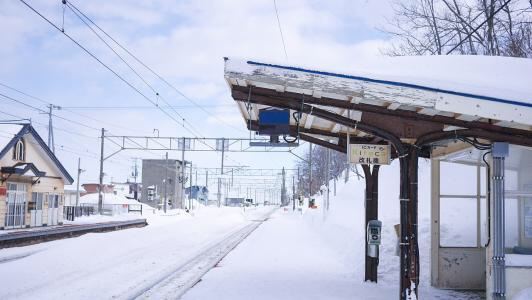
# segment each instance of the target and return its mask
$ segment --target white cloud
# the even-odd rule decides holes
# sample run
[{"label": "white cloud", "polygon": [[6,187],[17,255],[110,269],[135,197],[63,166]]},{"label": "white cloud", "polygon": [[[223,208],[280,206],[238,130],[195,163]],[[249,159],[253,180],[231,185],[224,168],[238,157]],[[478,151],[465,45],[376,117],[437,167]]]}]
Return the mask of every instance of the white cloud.
[{"label": "white cloud", "polygon": [[[324,2],[312,0],[277,1],[289,59],[285,60],[273,5],[271,0],[252,1],[236,0],[177,1],[165,0],[157,1],[122,0],[118,1],[75,1],[76,5],[149,65],[159,72],[188,96],[203,105],[233,104],[223,77],[223,56],[248,58],[309,66],[315,69],[348,72],[355,72],[358,66],[380,56],[379,49],[388,43],[376,34],[369,38],[356,36],[362,32],[370,32],[389,12],[388,1],[341,0]],[[38,96],[44,95],[63,106],[147,105],[151,105],[24,6],[12,1],[0,1],[0,34],[5,42],[0,49],[0,79],[8,82]],[[84,112],[108,122],[125,126],[140,134],[151,134],[154,128],[159,128],[161,135],[191,135],[155,108],[144,111],[116,111]],[[211,116],[200,110],[178,110],[205,136],[234,136],[237,132],[231,127],[246,128],[236,105],[210,108]],[[71,34],[151,98],[155,99],[152,91],[137,78],[89,31],[68,12],[66,23],[67,32]],[[143,69],[142,74],[173,105],[191,105]],[[62,19],[60,2],[36,1],[31,3],[57,23]],[[93,145],[61,133],[56,140],[71,143],[73,147],[98,149],[97,142]],[[64,153],[68,170],[75,170],[75,159]],[[108,127],[115,133],[130,133],[117,128]],[[85,120],[90,126],[101,127],[97,122]],[[124,170],[116,168],[116,172],[125,176]],[[285,161],[278,161],[278,165],[290,165]],[[86,131],[74,126],[72,130]]]}]

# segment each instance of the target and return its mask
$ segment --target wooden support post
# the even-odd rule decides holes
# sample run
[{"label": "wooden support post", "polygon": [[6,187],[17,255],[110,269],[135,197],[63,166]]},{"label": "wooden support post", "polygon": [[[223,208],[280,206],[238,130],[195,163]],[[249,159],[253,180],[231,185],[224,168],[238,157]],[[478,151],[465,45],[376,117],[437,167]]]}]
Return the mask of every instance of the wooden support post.
[{"label": "wooden support post", "polygon": [[418,148],[415,146],[408,146],[408,156],[400,157],[400,209],[401,231],[400,247],[401,251],[400,256],[400,299],[406,299],[417,298],[418,294],[419,276],[418,224]]},{"label": "wooden support post", "polygon": [[[365,194],[365,233],[367,238],[367,225],[370,220],[378,220],[378,177],[379,165],[374,165],[372,169],[371,169],[370,165],[363,164],[362,166],[365,176],[366,189]],[[365,243],[365,281],[377,282],[378,268],[379,258],[377,249],[377,257],[370,257],[368,254],[368,242],[366,238]]]},{"label": "wooden support post", "polygon": [[409,244],[410,264],[409,268],[410,276],[410,280],[413,284],[411,286],[417,300],[418,293],[419,277],[420,268],[418,239],[418,160],[419,150],[416,146],[410,147],[410,154],[408,174],[409,184],[409,193],[410,197],[408,213],[409,213],[408,223],[409,231]]}]

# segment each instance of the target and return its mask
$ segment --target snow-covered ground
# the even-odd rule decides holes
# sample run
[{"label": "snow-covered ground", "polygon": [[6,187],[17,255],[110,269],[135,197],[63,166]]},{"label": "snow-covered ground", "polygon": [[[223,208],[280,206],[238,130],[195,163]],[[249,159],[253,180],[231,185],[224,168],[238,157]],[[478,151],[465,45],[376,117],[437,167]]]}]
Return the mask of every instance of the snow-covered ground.
[{"label": "snow-covered ground", "polygon": [[[330,210],[324,218],[321,208],[313,210],[305,210],[302,215],[291,211],[278,211],[220,263],[218,268],[213,269],[203,277],[202,281],[184,295],[184,299],[391,299],[398,298],[399,257],[395,255],[396,247],[396,236],[393,225],[399,223],[398,180],[398,167],[395,162],[392,166],[381,168],[379,190],[379,219],[383,221],[382,243],[381,247],[378,284],[364,282],[364,206],[363,201],[364,181],[351,178],[346,185],[338,183],[336,197],[331,195]],[[440,290],[430,287],[430,277],[429,254],[430,249],[429,198],[429,163],[423,160],[420,164],[420,240],[421,272],[420,299],[449,299],[453,298],[472,299],[480,298],[479,294]]]},{"label": "snow-covered ground", "polygon": [[97,299],[126,298],[140,288],[151,285],[163,273],[168,272],[200,252],[214,241],[265,216],[272,208],[247,209],[245,213],[241,208],[200,207],[192,216],[183,212],[171,211],[165,215],[159,214],[146,214],[149,226],[105,233],[93,233],[74,238],[54,241],[30,246],[5,249],[0,251],[0,281],[2,285],[0,292],[0,299]]},{"label": "snow-covered ground", "polygon": [[[183,299],[394,299],[399,295],[398,276],[399,258],[395,255],[397,239],[393,226],[399,223],[399,193],[398,162],[380,169],[379,200],[379,218],[383,223],[378,284],[364,282],[364,182],[352,175],[348,183],[338,182],[336,197],[331,190],[330,210],[324,215],[321,197],[317,197],[318,209],[306,209],[302,212],[280,209],[231,252],[196,285],[184,295]],[[269,208],[224,208],[198,206],[193,216],[180,211],[170,211],[166,214],[144,214],[150,226],[109,233],[88,234],[80,237],[0,251],[0,280],[6,288],[0,289],[0,299],[54,299],[67,298],[76,299],[129,298],[150,287],[164,276],[226,237],[268,214]],[[480,293],[439,290],[431,287],[429,259],[430,243],[430,172],[429,161],[420,160],[419,189],[421,277],[420,292],[421,299],[480,299]],[[467,212],[454,211],[451,217],[459,228],[467,228]],[[470,239],[471,232],[465,231],[465,236],[458,236],[442,224],[442,234],[447,232],[450,240],[457,242]],[[460,182],[467,184],[468,172],[453,173],[452,187],[456,187]],[[106,221],[116,218],[104,217],[79,218],[76,222]]]}]

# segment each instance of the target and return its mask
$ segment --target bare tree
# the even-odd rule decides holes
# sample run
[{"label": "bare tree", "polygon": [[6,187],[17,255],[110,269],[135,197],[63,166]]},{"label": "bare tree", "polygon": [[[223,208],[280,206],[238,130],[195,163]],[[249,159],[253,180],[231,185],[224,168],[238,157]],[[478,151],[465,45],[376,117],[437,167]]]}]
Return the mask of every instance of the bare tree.
[{"label": "bare tree", "polygon": [[507,3],[507,0],[412,0],[410,1],[397,1],[394,5],[395,14],[384,31],[393,35],[395,42],[390,48],[384,50],[384,53],[391,55],[423,55],[428,54],[435,55],[451,53],[468,54],[499,55],[521,57],[532,57],[532,1],[516,0]]},{"label": "bare tree", "polygon": [[[326,153],[327,149],[320,146],[314,146],[312,152],[312,189],[313,193],[318,192],[321,186],[326,183],[326,161],[327,155]],[[337,151],[330,150],[329,179],[338,179],[347,166],[346,161],[346,153],[337,152]],[[299,186],[299,192],[306,195],[308,193],[309,183],[309,170],[308,161],[310,157],[308,151],[304,156],[305,160],[301,160],[296,163],[296,167],[298,168],[300,173]]]}]

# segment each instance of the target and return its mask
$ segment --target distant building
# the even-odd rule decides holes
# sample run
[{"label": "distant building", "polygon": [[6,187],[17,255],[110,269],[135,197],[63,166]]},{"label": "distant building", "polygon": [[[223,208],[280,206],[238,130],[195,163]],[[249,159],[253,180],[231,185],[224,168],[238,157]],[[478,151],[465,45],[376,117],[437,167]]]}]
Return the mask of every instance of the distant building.
[{"label": "distant building", "polygon": [[[87,194],[98,193],[99,193],[99,186],[101,186],[97,183],[85,183],[87,184],[82,184],[83,189],[85,190]],[[102,192],[105,193],[113,193],[114,191],[114,186],[111,184],[103,184],[103,188]]]},{"label": "distant building", "polygon": [[143,187],[140,201],[156,208],[161,208],[163,204],[165,193],[171,208],[183,208],[183,204],[181,200],[182,185],[181,170],[182,163],[178,160],[172,159],[144,159],[142,162],[142,185]]},{"label": "distant building", "polygon": [[[65,188],[64,193],[64,205],[67,206],[76,206],[76,198],[77,192],[75,188],[74,189],[70,188],[69,189]],[[80,192],[80,197],[88,193],[81,187],[80,188],[79,194]]]},{"label": "distant building", "polygon": [[245,202],[245,198],[235,197],[226,197],[225,200],[225,205],[227,206],[238,207],[243,206]]},{"label": "distant building", "polygon": [[112,182],[111,185],[113,185],[113,189],[115,194],[124,196],[129,199],[139,199],[141,195],[140,196],[141,190],[141,184],[139,183],[127,182],[122,183],[116,182]]},{"label": "distant building", "polygon": [[199,200],[197,201],[202,202],[206,205],[207,204],[209,192],[207,187],[194,185],[195,186],[185,188],[185,192],[188,196],[189,198]]},{"label": "distant building", "polygon": [[30,124],[0,124],[0,166],[0,229],[24,228],[37,226],[58,225],[63,224],[64,186],[72,184],[73,179],[50,149]]}]

